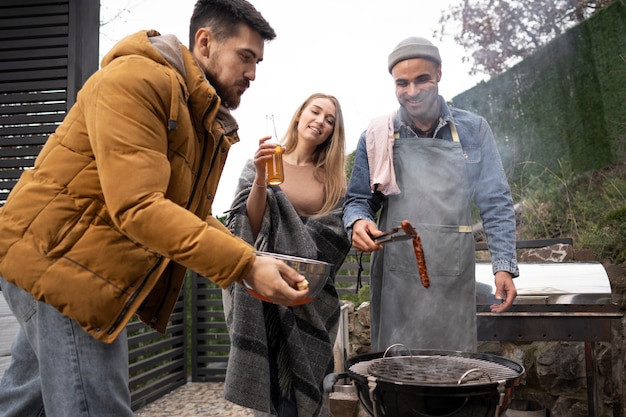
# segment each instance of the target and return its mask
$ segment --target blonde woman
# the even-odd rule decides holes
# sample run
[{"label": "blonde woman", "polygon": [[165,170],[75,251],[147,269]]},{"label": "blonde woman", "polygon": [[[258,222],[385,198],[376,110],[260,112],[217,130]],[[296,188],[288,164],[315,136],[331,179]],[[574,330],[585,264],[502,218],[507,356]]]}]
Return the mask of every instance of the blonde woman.
[{"label": "blonde woman", "polygon": [[308,304],[289,307],[263,302],[253,297],[239,284],[224,291],[224,302],[231,341],[231,348],[225,386],[225,399],[255,410],[255,415],[302,416],[329,416],[329,411],[323,404],[323,377],[333,370],[333,347],[337,330],[340,306],[334,283],[335,269],[341,266],[350,246],[342,224],[342,204],[346,189],[344,121],[339,103],[334,96],[317,93],[307,98],[295,112],[281,141],[283,148],[284,181],[279,185],[266,185],[266,163],[271,157],[276,145],[268,142],[270,137],[261,138],[254,158],[244,167],[227,221],[230,230],[255,246],[258,250],[323,260],[336,266],[320,295]]}]

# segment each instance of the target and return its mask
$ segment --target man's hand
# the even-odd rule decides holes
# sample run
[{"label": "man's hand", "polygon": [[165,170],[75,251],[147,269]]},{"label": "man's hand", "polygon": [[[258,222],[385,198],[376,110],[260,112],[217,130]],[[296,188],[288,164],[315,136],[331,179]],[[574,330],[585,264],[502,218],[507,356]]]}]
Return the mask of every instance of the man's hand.
[{"label": "man's hand", "polygon": [[497,300],[503,301],[502,304],[494,304],[490,306],[491,312],[498,313],[506,311],[513,303],[517,295],[517,291],[511,273],[504,271],[498,271],[495,275],[495,280],[496,292],[495,296]]},{"label": "man's hand", "polygon": [[368,252],[376,251],[382,249],[382,245],[375,243],[372,238],[381,235],[382,233],[378,228],[374,222],[364,219],[360,219],[353,224],[352,231],[352,246],[359,251]]},{"label": "man's hand", "polygon": [[280,260],[264,256],[257,256],[253,266],[248,276],[244,278],[245,282],[257,293],[268,301],[274,303],[279,304],[288,305],[299,299],[306,297],[308,293],[308,289],[300,290],[295,290],[296,284],[306,278]]}]

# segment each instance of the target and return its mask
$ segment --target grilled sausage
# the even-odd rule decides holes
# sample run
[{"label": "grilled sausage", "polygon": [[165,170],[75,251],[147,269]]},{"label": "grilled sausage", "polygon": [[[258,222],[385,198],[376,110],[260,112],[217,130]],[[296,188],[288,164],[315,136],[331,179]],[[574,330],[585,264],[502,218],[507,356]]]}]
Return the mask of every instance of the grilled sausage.
[{"label": "grilled sausage", "polygon": [[420,278],[422,285],[426,288],[430,288],[430,281],[427,270],[424,254],[423,248],[420,236],[417,234],[416,229],[406,220],[401,221],[401,227],[406,234],[413,236],[412,242],[417,262]]}]

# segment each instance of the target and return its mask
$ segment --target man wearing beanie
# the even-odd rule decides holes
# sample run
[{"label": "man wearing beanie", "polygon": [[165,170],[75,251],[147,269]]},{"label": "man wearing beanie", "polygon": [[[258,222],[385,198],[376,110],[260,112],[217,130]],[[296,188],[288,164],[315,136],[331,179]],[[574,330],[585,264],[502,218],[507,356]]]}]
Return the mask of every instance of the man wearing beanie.
[{"label": "man wearing beanie", "polygon": [[[354,247],[359,251],[372,252],[370,300],[372,350],[381,351],[398,342],[411,349],[440,349],[473,352],[477,349],[475,285],[475,261],[471,211],[472,201],[479,208],[491,256],[498,303],[491,306],[491,312],[502,312],[510,307],[517,294],[513,279],[518,273],[515,251],[515,222],[512,198],[493,135],[487,121],[481,116],[448,106],[437,90],[442,76],[441,59],[438,48],[428,40],[420,37],[409,37],[398,44],[388,56],[388,69],[393,79],[400,108],[393,112],[373,119],[359,141],[344,207],[344,224]],[[426,266],[419,269],[411,240],[379,244],[375,240],[382,232],[399,226],[403,220],[409,220],[421,238]]]}]

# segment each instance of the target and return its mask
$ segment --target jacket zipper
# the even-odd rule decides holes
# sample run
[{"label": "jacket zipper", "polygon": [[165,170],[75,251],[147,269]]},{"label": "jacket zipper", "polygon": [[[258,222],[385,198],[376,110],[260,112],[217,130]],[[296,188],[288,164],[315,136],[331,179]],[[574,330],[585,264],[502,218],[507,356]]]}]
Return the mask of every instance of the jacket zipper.
[{"label": "jacket zipper", "polygon": [[[205,159],[206,151],[208,144],[207,137],[208,133],[205,128],[203,147],[201,159],[196,176],[188,202],[185,209],[189,209],[194,199],[200,180],[202,171],[202,167],[204,163]],[[211,102],[202,118],[202,123],[204,126],[204,121],[207,117],[209,112],[216,100],[215,95],[214,95]],[[208,175],[211,171],[211,167],[209,167]],[[216,153],[218,148],[217,146],[215,151]]]}]

